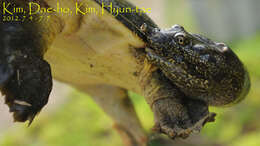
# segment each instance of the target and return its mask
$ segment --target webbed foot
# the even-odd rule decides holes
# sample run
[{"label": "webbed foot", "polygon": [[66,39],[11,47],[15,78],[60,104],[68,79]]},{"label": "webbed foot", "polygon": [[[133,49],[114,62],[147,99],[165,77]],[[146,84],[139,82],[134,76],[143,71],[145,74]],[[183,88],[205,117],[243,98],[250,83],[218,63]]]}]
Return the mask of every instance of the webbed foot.
[{"label": "webbed foot", "polygon": [[52,87],[52,78],[51,74],[50,65],[44,60],[40,58],[23,58],[21,57],[13,62],[13,67],[15,71],[13,75],[0,87],[2,94],[5,95],[5,102],[9,107],[10,110],[13,114],[14,121],[20,122],[24,122],[28,120],[30,125],[34,118],[48,102],[49,95],[51,91]]},{"label": "webbed foot", "polygon": [[188,137],[191,133],[198,132],[199,132],[204,125],[208,122],[213,122],[216,115],[215,113],[209,113],[207,105],[201,101],[187,99],[165,98],[166,99],[161,99],[155,102],[153,106],[153,110],[155,115],[155,121],[156,123],[153,129],[154,131],[166,134],[167,135],[172,139],[179,138],[179,137],[184,139]]}]

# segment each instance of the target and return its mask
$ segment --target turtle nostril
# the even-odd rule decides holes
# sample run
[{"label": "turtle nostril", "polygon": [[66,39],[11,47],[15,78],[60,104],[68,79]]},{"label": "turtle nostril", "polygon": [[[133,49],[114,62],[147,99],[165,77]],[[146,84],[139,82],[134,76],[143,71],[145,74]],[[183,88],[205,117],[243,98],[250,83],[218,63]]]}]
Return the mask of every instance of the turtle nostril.
[{"label": "turtle nostril", "polygon": [[224,43],[216,43],[217,46],[222,47],[226,47],[226,44]]},{"label": "turtle nostril", "polygon": [[183,26],[176,24],[172,26],[172,29],[184,30]]},{"label": "turtle nostril", "polygon": [[222,48],[223,53],[224,52],[229,50],[230,49],[226,46]]},{"label": "turtle nostril", "polygon": [[215,44],[219,47],[217,48],[222,52],[224,52],[230,49],[229,48],[225,43],[217,43]]}]

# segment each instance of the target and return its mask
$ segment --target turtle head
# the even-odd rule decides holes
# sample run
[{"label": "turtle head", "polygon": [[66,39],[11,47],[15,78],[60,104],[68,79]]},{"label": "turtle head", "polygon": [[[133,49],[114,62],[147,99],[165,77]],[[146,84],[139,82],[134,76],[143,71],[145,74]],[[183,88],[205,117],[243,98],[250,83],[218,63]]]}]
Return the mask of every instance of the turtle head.
[{"label": "turtle head", "polygon": [[[219,88],[225,90],[228,88],[230,92],[234,90],[237,91],[230,93],[230,103],[236,103],[242,100],[247,94],[249,90],[250,86],[250,82],[248,74],[242,63],[236,55],[226,44],[222,43],[215,42],[199,34],[193,34],[186,31],[182,26],[178,25],[174,25],[171,29],[159,30],[153,32],[149,37],[149,44],[146,46],[155,52],[157,56],[161,57],[169,63],[168,65],[175,66],[177,65],[190,75],[199,77],[208,80],[216,85],[219,85]],[[171,67],[168,72],[171,72]]]},{"label": "turtle head", "polygon": [[[222,69],[226,70],[229,66],[228,65],[232,62],[236,64],[241,62],[239,60],[229,47],[223,43],[218,43],[211,40],[199,34],[193,34],[186,31],[181,25],[175,25],[168,29],[154,29],[153,33],[148,37],[149,42],[148,43],[147,48],[149,48],[158,56],[162,58],[168,62],[173,66],[180,65],[178,66],[182,67],[188,74],[202,77],[206,79],[210,79],[215,76],[218,76]],[[242,67],[240,63],[239,69],[242,70],[243,66]],[[229,68],[228,71],[232,71]]]}]

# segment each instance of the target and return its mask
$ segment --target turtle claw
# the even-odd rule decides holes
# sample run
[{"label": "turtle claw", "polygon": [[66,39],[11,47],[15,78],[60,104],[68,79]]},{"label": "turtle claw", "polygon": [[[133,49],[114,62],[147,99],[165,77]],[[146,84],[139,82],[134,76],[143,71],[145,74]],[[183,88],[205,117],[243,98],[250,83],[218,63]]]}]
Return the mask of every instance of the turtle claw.
[{"label": "turtle claw", "polygon": [[210,114],[196,123],[190,127],[185,128],[181,128],[179,127],[181,126],[176,123],[164,124],[156,123],[152,130],[155,132],[162,133],[168,135],[169,138],[173,139],[180,138],[185,139],[189,137],[191,133],[199,133],[204,125],[208,122],[213,122],[210,120],[215,119],[213,118],[217,115],[214,113],[210,113]]},{"label": "turtle claw", "polygon": [[158,123],[156,123],[154,127],[152,129],[154,132],[163,133],[167,135],[171,138],[174,139],[177,135],[177,134],[171,127],[166,125],[162,125]]},{"label": "turtle claw", "polygon": [[[161,125],[157,123],[154,127],[153,130],[154,131],[160,133],[162,133],[168,135],[169,138],[173,139],[180,138],[184,139],[188,138],[191,133],[192,133],[192,130],[188,129],[179,128],[176,124],[166,125]],[[173,127],[171,126],[174,125]]]}]

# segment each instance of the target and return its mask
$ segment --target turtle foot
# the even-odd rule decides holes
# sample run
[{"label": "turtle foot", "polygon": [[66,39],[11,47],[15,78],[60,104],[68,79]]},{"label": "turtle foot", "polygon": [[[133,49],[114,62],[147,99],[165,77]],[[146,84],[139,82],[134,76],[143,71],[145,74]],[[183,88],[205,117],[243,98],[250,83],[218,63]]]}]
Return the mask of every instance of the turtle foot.
[{"label": "turtle foot", "polygon": [[184,139],[188,137],[192,133],[198,133],[207,122],[213,122],[216,115],[215,113],[209,113],[208,108],[208,107],[204,102],[190,99],[185,99],[185,100],[170,98],[165,98],[167,99],[162,99],[155,102],[153,106],[153,108],[155,116],[155,123],[156,123],[153,129],[154,131],[168,135],[169,137],[173,139],[178,138],[182,138]]}]

